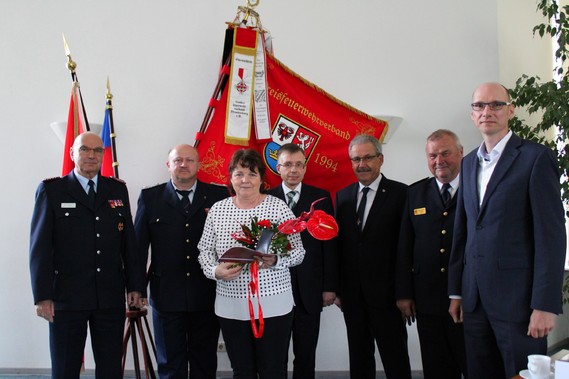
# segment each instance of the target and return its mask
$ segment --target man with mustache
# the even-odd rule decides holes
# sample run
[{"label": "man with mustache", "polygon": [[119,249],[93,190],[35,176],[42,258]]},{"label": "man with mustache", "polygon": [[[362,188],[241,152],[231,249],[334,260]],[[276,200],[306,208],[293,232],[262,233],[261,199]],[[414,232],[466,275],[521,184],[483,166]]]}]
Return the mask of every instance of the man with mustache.
[{"label": "man with mustache", "polygon": [[375,349],[374,343],[377,344],[387,379],[411,379],[409,356],[408,355],[406,326],[396,305],[395,294],[395,269],[399,231],[406,195],[407,185],[387,179],[380,171],[384,158],[380,141],[370,135],[358,135],[350,143],[348,150],[353,169],[358,181],[339,191],[336,196],[336,219],[339,226],[340,284],[337,294],[336,304],[342,309],[347,330],[350,366],[350,378],[355,379],[372,379],[376,378]]},{"label": "man with mustache", "polygon": [[188,378],[188,365],[190,379],[215,379],[217,367],[217,344],[219,336],[219,326],[214,310],[215,282],[205,277],[197,259],[199,253],[197,246],[202,234],[207,212],[214,203],[228,196],[227,188],[203,183],[196,178],[201,163],[197,150],[189,145],[182,144],[174,147],[169,153],[166,165],[171,177],[170,181],[142,190],[138,202],[138,207],[135,219],[135,229],[141,254],[145,263],[151,246],[151,258],[148,277],[150,285],[150,302],[153,308],[153,321],[158,359],[158,371],[160,378]]}]

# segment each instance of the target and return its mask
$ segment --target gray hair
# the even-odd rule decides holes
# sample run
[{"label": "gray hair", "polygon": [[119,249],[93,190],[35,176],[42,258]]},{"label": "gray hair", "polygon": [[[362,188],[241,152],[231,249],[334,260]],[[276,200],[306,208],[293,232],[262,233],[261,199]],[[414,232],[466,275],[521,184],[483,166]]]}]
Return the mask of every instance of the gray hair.
[{"label": "gray hair", "polygon": [[455,142],[456,146],[459,151],[463,149],[463,147],[457,135],[453,132],[447,129],[439,129],[431,133],[427,138],[427,142],[432,141],[436,141],[444,137],[444,136],[448,136],[452,138]]},{"label": "gray hair", "polygon": [[351,141],[349,145],[348,153],[350,153],[353,146],[355,145],[359,145],[367,143],[371,143],[374,147],[377,155],[382,155],[382,146],[379,140],[374,137],[374,136],[367,134],[361,134],[356,136],[351,140]]}]

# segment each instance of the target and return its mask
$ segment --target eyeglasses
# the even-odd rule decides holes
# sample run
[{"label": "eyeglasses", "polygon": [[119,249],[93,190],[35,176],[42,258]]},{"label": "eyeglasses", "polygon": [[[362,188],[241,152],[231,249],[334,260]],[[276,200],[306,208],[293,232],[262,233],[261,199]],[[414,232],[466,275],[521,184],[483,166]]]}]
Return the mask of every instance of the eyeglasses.
[{"label": "eyeglasses", "polygon": [[286,168],[284,169],[289,169],[293,168],[300,169],[304,168],[306,165],[306,163],[296,162],[297,163],[287,162],[283,164],[279,164],[277,165]]},{"label": "eyeglasses", "polygon": [[361,162],[366,163],[367,163],[382,154],[377,154],[379,155],[374,155],[372,156],[368,155],[361,157],[350,157],[350,161],[351,160],[353,164],[360,164]]},{"label": "eyeglasses", "polygon": [[85,146],[80,146],[78,150],[79,150],[79,152],[83,154],[87,154],[92,151],[96,154],[99,155],[103,154],[105,150],[101,147],[91,148],[89,148]]},{"label": "eyeglasses", "polygon": [[190,158],[177,158],[171,161],[178,166],[184,163],[188,164],[189,165],[197,162],[195,161],[197,160]]},{"label": "eyeglasses", "polygon": [[477,111],[482,111],[484,110],[487,105],[491,111],[496,111],[501,110],[504,106],[508,106],[512,104],[511,102],[493,101],[495,102],[476,102],[471,104],[472,110]]}]

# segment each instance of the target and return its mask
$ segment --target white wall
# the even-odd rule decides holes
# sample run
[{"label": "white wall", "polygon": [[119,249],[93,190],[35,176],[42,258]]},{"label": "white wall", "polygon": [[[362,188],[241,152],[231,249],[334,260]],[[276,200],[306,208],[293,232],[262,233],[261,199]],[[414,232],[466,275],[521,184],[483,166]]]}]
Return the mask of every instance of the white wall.
[{"label": "white wall", "polygon": [[[0,266],[5,270],[0,277],[0,297],[4,305],[0,318],[0,368],[16,367],[45,368],[50,365],[46,322],[35,316],[28,271],[28,235],[35,188],[43,178],[60,175],[62,146],[48,126],[50,122],[66,120],[71,82],[62,45],[61,32],[65,33],[75,61],[90,121],[102,124],[106,76],[110,76],[114,110],[121,178],[127,181],[134,209],[140,188],[168,179],[164,164],[168,148],[180,142],[193,143],[217,78],[226,21],[233,20],[238,5],[244,5],[245,1],[199,0],[192,1],[106,0],[4,0],[0,17],[0,81],[4,139],[0,172],[6,184],[0,203],[0,231]],[[404,117],[403,123],[386,146],[383,172],[390,178],[410,183],[429,175],[423,154],[424,138],[436,128],[450,128],[460,136],[467,152],[479,144],[480,137],[469,119],[470,96],[475,86],[482,81],[499,80],[502,55],[498,43],[498,6],[507,0],[453,1],[377,1],[301,0],[273,1],[263,0],[257,9],[264,25],[274,36],[275,55],[289,67],[342,100],[370,114],[389,114]],[[344,324],[339,311],[330,307],[323,312],[317,370],[347,370],[348,365]],[[410,351],[413,369],[421,369],[416,329],[410,328]],[[87,348],[86,367],[93,368],[92,352]],[[220,371],[229,369],[227,358],[221,354]],[[518,1],[510,0],[508,6],[517,12]],[[525,44],[527,37],[520,35],[519,39]]]}]

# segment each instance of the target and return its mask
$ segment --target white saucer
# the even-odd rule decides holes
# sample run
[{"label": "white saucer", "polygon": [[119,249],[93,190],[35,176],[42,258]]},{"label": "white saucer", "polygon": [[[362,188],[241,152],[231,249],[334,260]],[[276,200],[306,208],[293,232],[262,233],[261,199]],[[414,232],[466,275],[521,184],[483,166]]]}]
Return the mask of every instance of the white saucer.
[{"label": "white saucer", "polygon": [[[532,379],[531,374],[530,376],[529,370],[525,369],[523,371],[522,369],[519,373],[520,376],[525,379]],[[552,373],[551,372],[549,378],[552,379],[554,379],[554,374]]]}]

